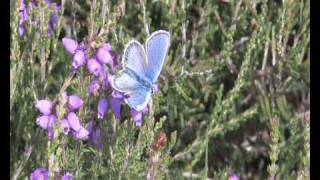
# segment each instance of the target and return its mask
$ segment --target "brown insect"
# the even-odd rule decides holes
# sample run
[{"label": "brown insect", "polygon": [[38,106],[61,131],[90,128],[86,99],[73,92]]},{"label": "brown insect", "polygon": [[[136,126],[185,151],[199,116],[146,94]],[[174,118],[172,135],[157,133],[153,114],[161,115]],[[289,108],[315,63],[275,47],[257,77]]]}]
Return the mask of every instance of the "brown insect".
[{"label": "brown insect", "polygon": [[160,132],[156,137],[153,144],[152,143],[152,148],[153,150],[157,150],[162,147],[166,145],[167,143],[167,137],[165,133],[164,132]]}]

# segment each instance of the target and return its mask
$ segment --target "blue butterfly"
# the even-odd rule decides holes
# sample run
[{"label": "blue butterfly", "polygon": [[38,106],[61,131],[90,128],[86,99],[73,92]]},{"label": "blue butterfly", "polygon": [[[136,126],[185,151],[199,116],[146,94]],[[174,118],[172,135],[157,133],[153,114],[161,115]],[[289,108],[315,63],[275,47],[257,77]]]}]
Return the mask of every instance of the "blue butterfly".
[{"label": "blue butterfly", "polygon": [[124,100],[129,106],[137,111],[140,111],[144,109],[148,103],[151,96],[153,90],[153,86],[157,80],[163,66],[164,62],[169,47],[170,35],[168,31],[158,30],[150,35],[146,42],[145,48],[137,41],[133,40],[128,43],[125,49],[122,59],[122,65],[123,69],[116,74],[111,82],[112,87],[118,91],[123,93],[129,97]]}]

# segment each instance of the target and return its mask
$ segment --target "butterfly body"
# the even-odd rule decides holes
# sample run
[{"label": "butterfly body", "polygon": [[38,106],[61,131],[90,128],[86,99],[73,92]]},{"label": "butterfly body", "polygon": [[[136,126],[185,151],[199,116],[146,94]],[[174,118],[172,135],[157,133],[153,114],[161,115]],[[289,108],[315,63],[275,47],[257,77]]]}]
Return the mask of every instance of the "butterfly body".
[{"label": "butterfly body", "polygon": [[161,30],[155,32],[147,39],[145,48],[137,41],[130,41],[127,45],[125,49],[122,61],[123,70],[119,71],[115,76],[112,81],[111,85],[118,91],[123,93],[129,97],[124,100],[131,107],[138,111],[143,110],[146,106],[150,98],[153,91],[153,86],[156,82],[160,73],[169,47],[170,35],[168,32]]}]

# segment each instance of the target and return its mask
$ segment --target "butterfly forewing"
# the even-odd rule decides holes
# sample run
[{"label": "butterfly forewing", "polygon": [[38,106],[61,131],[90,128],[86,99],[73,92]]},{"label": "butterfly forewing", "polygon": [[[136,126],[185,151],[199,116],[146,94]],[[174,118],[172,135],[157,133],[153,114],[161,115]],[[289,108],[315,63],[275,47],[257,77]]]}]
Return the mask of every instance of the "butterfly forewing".
[{"label": "butterfly forewing", "polygon": [[164,62],[169,46],[170,36],[168,32],[160,30],[153,33],[148,39],[146,43],[146,47],[147,61],[148,64],[146,72],[146,76],[150,79],[152,83],[155,83],[162,69]]},{"label": "butterfly forewing", "polygon": [[143,47],[139,42],[135,41],[130,41],[132,42],[129,42],[124,52],[123,61],[122,59],[123,67],[124,68],[128,68],[136,72],[136,74],[141,75],[139,76],[144,76],[146,73],[147,64],[147,60],[145,51]]}]

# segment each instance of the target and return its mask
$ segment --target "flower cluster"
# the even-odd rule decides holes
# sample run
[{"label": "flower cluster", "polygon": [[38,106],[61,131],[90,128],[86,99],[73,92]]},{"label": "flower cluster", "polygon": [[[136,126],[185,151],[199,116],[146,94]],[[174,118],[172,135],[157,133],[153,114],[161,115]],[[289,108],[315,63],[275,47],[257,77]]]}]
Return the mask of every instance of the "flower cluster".
[{"label": "flower cluster", "polygon": [[[47,169],[43,168],[37,168],[37,169],[33,171],[30,177],[30,180],[48,180],[49,178],[48,174],[49,174]],[[71,180],[73,179],[73,175],[71,173],[67,172],[61,177],[61,180]],[[56,177],[55,178],[56,180]]]},{"label": "flower cluster", "polygon": [[[77,139],[84,140],[88,139],[89,132],[82,126],[78,117],[75,112],[76,110],[80,109],[83,105],[83,101],[80,97],[76,95],[72,95],[68,96],[64,94],[65,98],[67,98],[67,108],[66,106],[67,113],[65,117],[61,120],[60,127],[61,127],[64,134],[66,135],[70,134]],[[40,100],[36,102],[36,107],[42,114],[41,116],[37,118],[36,123],[42,128],[48,131],[48,138],[50,139],[54,139],[54,126],[57,122],[57,117],[54,113],[54,103],[48,100]]]},{"label": "flower cluster", "polygon": [[[73,56],[72,67],[72,71],[77,71],[81,67],[86,66],[88,71],[94,78],[90,83],[88,89],[88,96],[97,96],[100,94],[106,94],[103,92],[112,91],[110,84],[110,79],[111,79],[108,75],[108,67],[110,67],[113,72],[117,70],[119,65],[119,56],[113,51],[110,43],[104,43],[97,51],[95,56],[89,57],[86,52],[86,46],[84,42],[80,43],[70,38],[66,38],[61,39],[67,52]],[[97,108],[97,119],[103,119],[110,106],[116,118],[120,120],[121,112],[121,105],[122,95],[118,93],[111,93],[117,95],[112,95],[109,99],[105,96],[101,96],[98,103]]]},{"label": "flower cluster", "polygon": [[[19,36],[21,37],[25,36],[26,32],[26,29],[25,24],[29,17],[29,15],[28,14],[33,10],[31,9],[38,6],[38,2],[33,0],[29,1],[29,8],[27,8],[24,0],[20,0],[19,15]],[[51,36],[52,36],[53,32],[53,30],[57,25],[58,16],[57,15],[60,10],[61,12],[61,5],[59,5],[55,3],[53,3],[49,0],[45,0],[45,2],[49,9],[52,10],[50,16],[50,18],[48,24],[48,35]],[[35,18],[33,16],[32,21],[32,25],[35,25],[36,23],[34,21]]]},{"label": "flower cluster", "polygon": [[[120,120],[121,116],[121,105],[126,97],[121,93],[115,90],[110,86],[110,82],[112,79],[112,74],[108,74],[108,68],[110,68],[110,73],[114,73],[118,70],[119,66],[119,55],[113,51],[110,43],[104,43],[96,52],[96,54],[91,57],[88,56],[86,52],[87,47],[84,42],[79,43],[73,39],[65,37],[62,40],[64,46],[67,52],[73,56],[72,65],[72,70],[77,71],[81,66],[86,66],[88,71],[94,78],[90,83],[88,89],[88,96],[96,96],[101,95],[97,106],[97,119],[103,119],[110,106],[116,119]],[[142,124],[142,114],[148,112],[147,106],[142,112],[138,112],[133,109],[130,110],[133,119],[137,127],[140,127]],[[156,85],[153,89],[158,92],[159,88]],[[103,96],[107,92],[112,92],[107,96]]]}]

